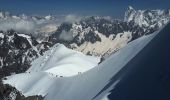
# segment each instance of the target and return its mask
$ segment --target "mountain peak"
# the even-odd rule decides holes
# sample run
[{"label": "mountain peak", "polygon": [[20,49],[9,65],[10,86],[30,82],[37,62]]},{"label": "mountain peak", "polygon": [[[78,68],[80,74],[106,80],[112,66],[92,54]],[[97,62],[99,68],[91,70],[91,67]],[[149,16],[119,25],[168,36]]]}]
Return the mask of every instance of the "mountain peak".
[{"label": "mountain peak", "polygon": [[128,6],[128,10],[133,10],[135,9],[131,6]]},{"label": "mountain peak", "polygon": [[148,27],[152,28],[155,27],[159,27],[159,28],[166,24],[169,20],[170,15],[169,15],[167,10],[158,10],[160,9],[154,10],[136,10],[132,8],[134,7],[129,6],[126,12],[125,13],[124,21],[129,22],[134,22],[135,24],[140,26],[141,27]]},{"label": "mountain peak", "polygon": [[0,18],[5,18],[10,16],[10,13],[8,12],[0,11]]},{"label": "mountain peak", "polygon": [[128,6],[126,13],[125,11],[125,16],[124,21],[128,21],[128,22],[133,19],[134,16],[136,12],[134,8],[132,6]]}]

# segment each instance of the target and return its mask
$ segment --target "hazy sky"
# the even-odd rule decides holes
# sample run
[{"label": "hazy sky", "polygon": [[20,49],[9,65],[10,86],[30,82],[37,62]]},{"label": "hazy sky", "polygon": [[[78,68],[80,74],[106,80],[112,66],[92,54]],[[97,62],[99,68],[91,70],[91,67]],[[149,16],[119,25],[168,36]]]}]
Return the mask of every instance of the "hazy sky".
[{"label": "hazy sky", "polygon": [[7,11],[8,11],[15,14],[15,13],[20,14],[20,13],[33,14],[38,14],[42,15],[51,14],[69,14],[88,15],[97,15],[112,16],[117,18],[122,17],[123,17],[125,11],[129,5],[133,6],[136,9],[165,9],[170,8],[170,0],[0,0],[0,10]]}]

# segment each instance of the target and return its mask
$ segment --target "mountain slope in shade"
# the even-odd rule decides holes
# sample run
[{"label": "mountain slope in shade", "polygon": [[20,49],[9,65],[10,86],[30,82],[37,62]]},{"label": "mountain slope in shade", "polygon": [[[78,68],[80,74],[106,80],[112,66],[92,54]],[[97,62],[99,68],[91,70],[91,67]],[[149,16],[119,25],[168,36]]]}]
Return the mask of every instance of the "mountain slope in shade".
[{"label": "mountain slope in shade", "polygon": [[170,94],[169,96],[170,90],[170,66],[169,58],[170,60],[170,52],[169,54],[170,48],[170,33],[169,35],[170,29],[170,22],[169,24],[165,26],[153,40],[128,63],[125,67],[127,69],[122,69],[122,71],[118,73],[118,76],[123,76],[118,86],[108,93],[111,93],[108,95],[109,99],[110,100],[169,100],[170,98]]},{"label": "mountain slope in shade", "polygon": [[121,49],[121,50],[114,54],[105,61],[98,66],[88,71],[78,75],[70,77],[60,77],[52,76],[45,72],[34,72],[19,74],[14,75],[7,77],[7,80],[3,80],[4,84],[9,84],[15,87],[24,94],[23,95],[27,96],[36,95],[40,95],[45,96],[45,100],[52,100],[56,99],[61,100],[90,100],[94,99],[95,100],[99,100],[105,96],[107,92],[107,91],[111,90],[117,83],[118,85],[121,80],[121,77],[117,78],[119,79],[114,80],[113,84],[110,85],[106,91],[102,91],[104,86],[105,87],[110,83],[112,78],[131,60],[154,38],[157,33],[148,36],[144,36],[130,43],[125,47]]}]

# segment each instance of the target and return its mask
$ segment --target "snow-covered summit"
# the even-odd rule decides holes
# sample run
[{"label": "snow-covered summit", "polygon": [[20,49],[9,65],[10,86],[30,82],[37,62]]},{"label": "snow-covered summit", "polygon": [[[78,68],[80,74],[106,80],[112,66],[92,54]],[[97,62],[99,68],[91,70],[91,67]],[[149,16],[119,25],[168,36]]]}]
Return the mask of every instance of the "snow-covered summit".
[{"label": "snow-covered summit", "polygon": [[10,13],[8,12],[0,11],[0,18],[6,18],[10,17]]},{"label": "snow-covered summit", "polygon": [[132,7],[130,5],[125,13],[124,20],[124,21],[128,22],[132,22],[131,21],[135,23],[135,24],[140,26],[141,27],[148,27],[150,28],[157,27],[159,28],[166,24],[170,19],[170,11],[169,9],[163,10],[158,9],[156,10],[136,10]]},{"label": "snow-covered summit", "polygon": [[130,21],[134,19],[132,18],[136,15],[133,15],[136,13],[135,9],[131,6],[130,5],[127,9],[126,13],[125,11],[124,21],[130,22]]},{"label": "snow-covered summit", "polygon": [[52,15],[48,15],[44,17],[45,19],[50,20],[54,17]]},{"label": "snow-covered summit", "polygon": [[26,71],[29,72],[46,72],[51,74],[55,76],[63,76],[65,77],[77,75],[77,74],[82,73],[93,68],[94,67],[99,63],[100,59],[99,57],[88,56],[76,51],[74,51],[65,47],[64,45],[60,44],[56,44],[49,50],[45,52],[43,56],[41,56],[37,59],[32,62],[31,67]]}]

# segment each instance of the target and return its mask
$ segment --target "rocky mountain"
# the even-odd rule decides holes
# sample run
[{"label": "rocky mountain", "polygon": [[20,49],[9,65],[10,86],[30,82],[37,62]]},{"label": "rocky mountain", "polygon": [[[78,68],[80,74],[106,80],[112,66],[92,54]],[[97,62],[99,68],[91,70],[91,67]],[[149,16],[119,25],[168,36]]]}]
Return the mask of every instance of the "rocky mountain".
[{"label": "rocky mountain", "polygon": [[125,17],[124,20],[116,20],[106,17],[101,17],[97,16],[87,17],[83,19],[78,22],[72,23],[64,23],[59,26],[57,31],[49,37],[53,43],[57,43],[62,41],[62,43],[65,43],[69,47],[75,50],[77,50],[83,52],[83,53],[92,55],[99,56],[107,54],[108,55],[113,52],[117,51],[129,42],[134,40],[144,35],[153,33],[161,28],[170,20],[170,16],[169,12],[170,10],[137,10],[137,11],[130,6],[129,7],[125,13]]},{"label": "rocky mountain", "polygon": [[[122,37],[127,39],[122,39],[122,42],[126,44],[129,40],[131,37],[131,32],[128,27],[127,23],[122,21],[109,19],[103,18],[104,17],[92,16],[94,17],[89,17],[81,20],[81,21],[74,23],[64,23],[60,26],[59,26],[57,31],[53,34],[49,38],[52,43],[56,43],[60,42],[65,44],[70,48],[80,51],[86,54],[97,55],[95,56],[100,56],[107,52],[116,50],[116,47],[110,45],[119,45],[119,43],[114,44],[114,39],[117,38],[117,39]],[[103,45],[106,43],[108,43],[108,45]],[[118,35],[119,33],[119,37]]]},{"label": "rocky mountain", "polygon": [[132,7],[130,5],[125,13],[124,21],[129,22],[134,22],[135,25],[139,25],[141,27],[153,29],[157,28],[155,29],[157,29],[165,25],[170,19],[170,11],[169,9],[163,10],[158,10],[160,9],[154,10],[136,10]]},{"label": "rocky mountain", "polygon": [[40,43],[38,43],[34,37],[24,34],[18,33],[13,30],[9,30],[11,31],[5,32],[1,31],[0,34],[0,78],[13,74],[24,72],[30,67],[30,64],[34,59],[43,54],[43,52],[47,50],[49,48],[48,46],[49,44],[44,42]]}]

